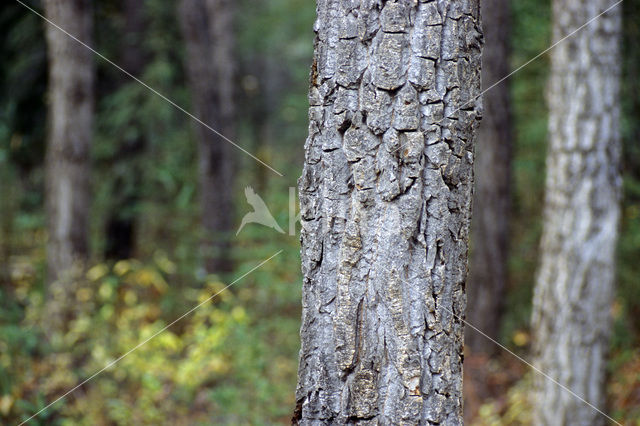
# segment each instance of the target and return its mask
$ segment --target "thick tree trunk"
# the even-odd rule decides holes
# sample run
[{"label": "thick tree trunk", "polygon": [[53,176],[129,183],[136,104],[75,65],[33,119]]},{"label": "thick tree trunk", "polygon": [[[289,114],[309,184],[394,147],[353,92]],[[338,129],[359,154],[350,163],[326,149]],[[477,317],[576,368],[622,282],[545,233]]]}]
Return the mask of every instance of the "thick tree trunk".
[{"label": "thick tree trunk", "polygon": [[[546,185],[545,218],[541,247],[542,258],[535,291],[532,324],[535,340],[536,366],[594,405],[601,407],[605,401],[605,387],[606,356],[611,327],[610,311],[614,286],[614,255],[619,217],[620,186],[619,87],[620,66],[619,45],[621,16],[619,6],[598,19],[554,49],[551,58],[551,77],[548,96],[550,111]],[[536,378],[535,425],[603,425],[605,419],[594,410],[542,376]],[[553,38],[558,40],[610,6],[610,0],[553,0]]]},{"label": "thick tree trunk", "polygon": [[[49,65],[49,97],[48,102],[49,114],[46,167],[46,193],[49,237],[47,247],[49,294],[47,322],[55,329],[66,317],[75,299],[76,279],[80,277],[88,252],[89,217],[90,207],[90,143],[92,138],[94,65],[91,52],[55,27],[45,23]],[[44,0],[46,17],[85,43],[91,43],[93,22],[91,0]]]},{"label": "thick tree trunk", "polygon": [[[484,115],[479,129],[474,168],[475,174],[475,185],[470,258],[470,272],[467,290],[468,297],[467,316],[469,322],[496,340],[498,336],[507,280],[507,244],[509,220],[511,165],[511,147],[512,141],[510,96],[508,82],[504,82],[490,89],[483,97]],[[485,45],[482,55],[482,86],[486,89],[509,73],[509,39],[510,9],[508,0],[481,0]],[[492,354],[496,352],[497,346],[485,337],[467,327],[465,334],[465,343],[472,353]]]},{"label": "thick tree trunk", "polygon": [[[140,159],[146,145],[141,128],[143,127],[140,118],[134,115],[130,119],[129,126],[138,128],[133,138],[125,134],[113,159],[113,171],[118,174],[115,180],[114,190],[111,195],[113,202],[111,206],[111,211],[106,221],[106,241],[104,254],[106,258],[115,260],[130,258],[133,254],[135,239],[137,219],[137,209],[141,193],[143,170]],[[121,40],[122,52],[120,65],[131,74],[138,76],[143,72],[147,56],[143,47],[143,41],[145,25],[144,6],[139,0],[123,0],[123,17],[124,21],[123,36]],[[125,76],[121,76],[120,87],[127,84],[138,84]]]},{"label": "thick tree trunk", "polygon": [[[233,48],[233,0],[182,0],[179,9],[182,30],[186,45],[186,67],[192,95],[192,102],[196,115],[202,120],[230,139],[234,139],[234,121],[233,76],[234,71]],[[231,266],[229,260],[230,237],[233,224],[233,169],[230,144],[205,127],[198,124],[196,130],[198,140],[200,192],[202,215],[202,223],[207,234],[204,246],[207,271],[211,272],[228,271]]]},{"label": "thick tree trunk", "polygon": [[481,32],[478,0],[414,2],[373,1],[319,0],[317,7],[315,56],[311,72],[309,137],[305,145],[305,162],[300,184],[302,227],[303,310],[299,372],[294,422],[305,424],[461,424],[463,325],[459,318],[464,315],[468,236],[471,205],[474,134],[479,121],[480,65]]}]

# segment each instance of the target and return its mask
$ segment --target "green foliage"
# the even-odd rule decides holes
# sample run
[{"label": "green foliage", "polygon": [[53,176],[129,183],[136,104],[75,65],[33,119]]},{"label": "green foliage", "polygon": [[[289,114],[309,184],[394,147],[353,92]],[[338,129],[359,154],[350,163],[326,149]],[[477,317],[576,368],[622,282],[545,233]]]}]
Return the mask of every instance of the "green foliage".
[{"label": "green foliage", "polygon": [[501,401],[491,400],[480,407],[478,417],[471,424],[474,426],[499,426],[503,425],[524,426],[532,424],[532,409],[530,401],[532,381],[529,373],[524,378],[508,390],[505,400]]},{"label": "green foliage", "polygon": [[[127,353],[114,367],[109,368],[71,398],[57,404],[38,419],[45,424],[157,424],[171,421],[207,424],[211,422],[226,424],[250,423],[265,424],[281,421],[287,417],[293,402],[298,344],[297,336],[299,312],[299,273],[292,274],[288,265],[300,262],[293,249],[224,291],[227,284],[212,276],[180,283],[177,265],[163,251],[156,251],[149,261],[121,260],[113,264],[99,263],[87,270],[87,285],[77,290],[75,303],[93,303],[94,309],[74,319],[65,334],[45,337],[39,329],[46,318],[41,318],[43,297],[35,275],[14,276],[23,286],[20,298],[24,307],[23,314],[4,308],[0,335],[0,418],[11,423],[29,417],[53,398]],[[256,265],[255,255],[249,260],[239,259],[238,276]],[[285,244],[290,248],[296,243],[289,237],[282,237],[270,250]],[[200,307],[162,332],[176,318],[200,303]]]},{"label": "green foliage", "polygon": [[[247,226],[236,242],[236,270],[227,276],[207,276],[202,273],[199,247],[201,236],[197,200],[194,125],[183,113],[98,59],[98,89],[93,179],[92,247],[96,256],[87,274],[87,283],[71,303],[93,303],[93,308],[73,320],[63,335],[45,336],[42,331],[44,244],[41,189],[18,195],[22,200],[35,195],[36,217],[22,207],[9,227],[12,235],[10,293],[2,294],[0,326],[0,423],[18,423],[171,323],[175,319],[278,250],[285,248],[284,253],[131,353],[70,396],[39,415],[31,424],[154,424],[174,422],[181,424],[269,424],[287,421],[292,407],[297,363],[300,294],[297,237],[268,233],[256,226]],[[303,2],[283,2],[270,12],[271,24],[288,26],[287,43],[298,45],[293,50],[271,48],[281,62],[298,61],[288,72],[284,83],[297,85],[294,91],[285,85],[272,95],[279,103],[270,116],[274,130],[261,152],[287,171],[292,183],[298,172],[280,143],[300,146],[306,132],[306,78],[311,47],[311,31],[306,39],[295,37],[296,25],[310,28],[314,9]],[[175,3],[152,0],[145,2],[146,27],[143,48],[149,58],[139,78],[174,101],[190,110],[182,66],[182,44],[175,18]],[[122,198],[137,193],[143,196],[125,213],[136,218],[139,224],[135,258],[110,264],[101,259],[104,243],[104,222]],[[118,62],[123,24],[120,8],[110,1],[97,3],[95,44],[99,51]],[[239,187],[247,182],[257,187],[285,230],[288,211],[288,182],[262,179],[256,185],[257,168],[250,162],[240,169]],[[122,155],[121,144],[140,138],[146,141],[144,156]],[[6,159],[15,124],[2,120],[2,159]],[[307,17],[294,25],[282,13],[290,3]],[[250,56],[259,53],[253,37],[240,53]],[[41,177],[42,155],[30,149],[29,154],[39,157],[34,174]],[[25,112],[10,105],[16,95],[1,103],[19,116]],[[248,210],[242,191],[238,191],[238,211]],[[41,23],[18,10],[17,14],[41,30]],[[251,145],[254,132],[249,130],[240,142]],[[42,34],[30,44],[43,51]],[[253,121],[243,119],[242,127],[252,129]],[[294,120],[296,132],[283,129]],[[143,170],[141,175],[132,180],[132,170]],[[36,97],[44,110],[43,91]],[[250,19],[259,20],[265,16],[255,13]],[[27,136],[43,138],[43,133],[31,133]]]},{"label": "green foliage", "polygon": [[[638,344],[640,332],[640,265],[637,260],[640,256],[640,145],[638,141],[640,137],[640,97],[632,95],[628,96],[623,95],[621,99],[623,107],[622,126],[623,151],[622,155],[624,186],[624,198],[622,212],[622,223],[618,248],[618,300],[623,305],[626,315],[617,322],[625,324],[617,329],[624,331],[629,327],[634,331],[627,341],[627,345]],[[640,82],[637,77],[640,73],[640,54],[637,48],[637,41],[640,34],[640,1],[622,2],[624,16],[623,47],[623,69],[622,94],[640,94]]]},{"label": "green foliage", "polygon": [[[531,312],[531,302],[538,257],[539,240],[542,228],[541,213],[544,195],[544,177],[547,131],[547,113],[544,95],[548,70],[548,56],[542,56],[525,67],[510,78],[513,110],[514,130],[512,206],[509,248],[509,285],[505,315],[502,328],[502,342],[511,342],[510,337],[519,329],[528,328]],[[550,2],[528,1],[511,1],[512,15],[511,68],[516,69],[547,48],[550,42]]]},{"label": "green foliage", "polygon": [[[285,167],[291,172],[290,164],[302,165],[302,146],[307,134],[308,119],[307,115],[308,105],[307,97],[309,72],[313,48],[313,33],[312,28],[315,17],[315,8],[313,3],[306,0],[241,0],[237,7],[242,10],[241,19],[236,19],[238,50],[240,54],[240,63],[238,81],[240,109],[243,113],[239,117],[239,135],[243,146],[252,147],[259,157],[278,167]],[[265,174],[271,173],[256,165],[252,159],[240,156],[241,168],[254,171],[256,176],[251,180],[261,182]],[[296,171],[285,176],[289,184],[295,186],[295,180],[300,173]]]},{"label": "green foliage", "polygon": [[38,17],[24,12],[24,8],[16,3],[5,5],[0,13],[0,24],[3,29],[3,37],[0,43],[0,53],[3,65],[0,69],[0,124],[10,130],[9,138],[2,137],[3,144],[8,143],[10,159],[22,168],[31,169],[41,163],[44,150],[44,131],[45,113],[44,96],[46,85],[46,58],[43,40],[44,28]]}]

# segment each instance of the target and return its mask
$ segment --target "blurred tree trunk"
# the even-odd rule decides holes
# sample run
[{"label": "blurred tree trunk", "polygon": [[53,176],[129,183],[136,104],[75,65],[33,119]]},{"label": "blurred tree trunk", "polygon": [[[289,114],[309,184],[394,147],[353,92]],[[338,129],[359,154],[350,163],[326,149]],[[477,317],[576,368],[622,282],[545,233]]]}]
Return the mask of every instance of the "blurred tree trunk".
[{"label": "blurred tree trunk", "polygon": [[[489,90],[483,97],[484,115],[479,129],[474,168],[475,176],[475,188],[471,240],[470,272],[467,290],[468,297],[467,320],[493,338],[498,339],[507,278],[507,249],[509,222],[511,153],[512,142],[510,92],[508,83],[504,82]],[[482,85],[486,89],[509,73],[509,51],[510,13],[509,0],[481,0],[485,45],[482,55]],[[496,352],[497,346],[485,337],[467,327],[465,331],[465,343],[473,353],[492,354]]]},{"label": "blurred tree trunk", "polygon": [[15,198],[14,189],[17,184],[13,175],[9,161],[8,149],[0,148],[0,287],[9,289],[10,279],[10,258],[12,250],[12,246],[13,234],[12,230],[15,211]]},{"label": "blurred tree trunk", "polygon": [[480,92],[480,35],[479,0],[424,2],[363,2],[356,6],[348,0],[323,0],[317,6],[315,54],[311,72],[309,137],[305,145],[305,162],[300,184],[302,231],[303,306],[300,360],[294,422],[302,424],[462,424],[462,378],[463,324],[457,316],[464,316],[468,237],[471,209],[473,148],[480,110],[474,99]]},{"label": "blurred tree trunk", "polygon": [[[113,172],[117,174],[115,181],[114,190],[111,195],[114,201],[111,206],[111,210],[106,222],[106,233],[105,257],[114,260],[130,258],[133,254],[135,240],[137,211],[144,172],[140,159],[146,144],[143,133],[141,120],[134,115],[129,126],[133,127],[132,132],[123,132],[124,136],[113,160]],[[138,76],[142,73],[148,56],[143,48],[143,40],[145,27],[144,6],[139,0],[123,0],[123,10],[124,26],[123,30],[121,66],[133,75]],[[139,84],[123,76],[119,86],[129,84]]]},{"label": "blurred tree trunk", "polygon": [[[234,68],[233,47],[234,43],[233,24],[233,0],[181,0],[179,11],[183,35],[186,45],[186,67],[192,98],[192,103],[196,116],[231,140],[235,138],[234,125],[234,112],[233,83]],[[199,171],[202,224],[207,234],[204,246],[207,272],[227,271],[231,269],[229,253],[233,222],[233,195],[234,169],[232,159],[232,146],[220,137],[202,125],[196,123],[196,133],[198,141]]]},{"label": "blurred tree trunk", "polygon": [[[47,251],[49,293],[47,323],[55,330],[66,320],[75,302],[75,290],[88,256],[89,217],[90,209],[90,146],[92,137],[94,88],[94,66],[91,52],[52,25],[46,24],[46,35],[49,65],[48,132],[46,164],[46,189],[48,224],[49,233]],[[92,2],[88,0],[44,0],[46,17],[84,42],[91,44],[93,24]]]},{"label": "blurred tree trunk", "polygon": [[[550,111],[544,225],[541,247],[542,257],[535,290],[532,322],[537,367],[599,408],[605,403],[606,356],[612,324],[610,314],[614,290],[614,257],[620,212],[619,205],[621,192],[619,119],[620,115],[619,82],[621,62],[619,51],[621,11],[620,6],[607,13],[556,47],[551,54],[551,74],[548,97]],[[604,417],[544,377],[536,376],[535,425],[591,425],[604,424]],[[559,40],[613,4],[607,0],[553,0],[553,39]]]},{"label": "blurred tree trunk", "polygon": [[[286,74],[286,69],[288,65],[264,53],[252,57],[249,63],[245,65],[247,73],[256,73],[255,80],[251,78],[243,83],[248,94],[247,107],[243,110],[250,115],[253,132],[252,151],[270,164],[272,156],[277,156],[279,147],[275,142],[274,129],[282,102],[291,79]],[[266,192],[272,172],[264,167],[256,167],[255,172],[255,188],[258,193]],[[255,89],[247,91],[247,85],[250,89],[255,83]]]}]

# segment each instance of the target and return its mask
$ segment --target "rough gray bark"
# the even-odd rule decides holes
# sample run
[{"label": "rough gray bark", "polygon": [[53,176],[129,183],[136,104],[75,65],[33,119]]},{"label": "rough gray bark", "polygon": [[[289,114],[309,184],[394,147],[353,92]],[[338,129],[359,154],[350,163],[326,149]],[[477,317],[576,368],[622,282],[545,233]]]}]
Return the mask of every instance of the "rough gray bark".
[{"label": "rough gray bark", "polygon": [[377,1],[319,0],[317,6],[315,54],[311,72],[309,136],[305,144],[305,165],[299,182],[302,224],[303,307],[300,360],[294,422],[301,424],[461,424],[463,325],[456,316],[464,316],[468,236],[470,218],[474,135],[479,121],[480,65],[481,34],[478,1]]},{"label": "rough gray bark", "polygon": [[[507,250],[509,218],[511,167],[511,150],[512,140],[510,95],[508,82],[502,82],[483,95],[484,115],[479,129],[474,168],[475,184],[471,242],[469,279],[467,289],[467,320],[493,338],[498,338],[507,278]],[[510,9],[508,0],[482,0],[482,18],[485,41],[482,56],[482,86],[486,89],[509,73],[509,57]],[[465,343],[472,353],[494,354],[498,347],[485,337],[467,327],[465,331]]]},{"label": "rough gray bark", "polygon": [[[234,118],[233,79],[234,69],[233,44],[233,0],[182,0],[179,7],[179,13],[183,35],[186,45],[186,66],[195,114],[203,121],[230,139],[234,139]],[[231,153],[232,146],[220,137],[203,126],[198,124],[196,130],[198,142],[200,192],[202,223],[207,234],[204,246],[207,271],[212,272],[226,271],[230,269],[228,253],[230,246],[229,240],[233,225],[233,204],[232,195],[234,170]]]},{"label": "rough gray bark", "polygon": [[[551,56],[551,76],[548,95],[550,111],[544,225],[541,247],[542,257],[535,290],[532,323],[535,341],[536,366],[595,406],[602,407],[605,401],[606,356],[611,328],[610,308],[614,290],[614,255],[620,211],[619,204],[621,191],[619,118],[620,114],[619,84],[620,68],[619,42],[621,23],[620,6],[598,19],[554,49]],[[535,425],[591,425],[604,424],[604,417],[544,377],[538,376],[536,380]],[[553,0],[553,38],[558,40],[613,4],[608,0]]]},{"label": "rough gray bark", "polygon": [[[90,209],[90,145],[92,137],[94,64],[91,52],[53,26],[45,23],[49,65],[48,130],[46,164],[46,193],[49,237],[47,247],[49,293],[47,322],[55,329],[66,318],[75,298],[75,285],[88,254],[89,217]],[[44,0],[46,17],[84,42],[91,44],[93,21],[91,0]]]}]

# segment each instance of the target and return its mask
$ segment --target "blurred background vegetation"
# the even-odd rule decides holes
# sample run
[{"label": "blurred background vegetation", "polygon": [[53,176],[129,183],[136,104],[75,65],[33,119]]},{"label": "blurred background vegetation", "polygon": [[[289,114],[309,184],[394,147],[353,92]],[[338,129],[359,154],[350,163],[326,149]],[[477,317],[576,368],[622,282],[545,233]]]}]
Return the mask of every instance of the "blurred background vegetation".
[{"label": "blurred background vegetation", "polygon": [[[191,119],[134,81],[123,81],[120,72],[97,57],[96,133],[93,139],[91,265],[74,302],[89,304],[87,313],[75,319],[68,332],[51,340],[41,331],[45,275],[44,157],[47,90],[47,61],[42,20],[16,3],[8,2],[0,12],[0,25],[3,29],[0,54],[0,424],[15,424],[29,416],[196,305],[281,248],[283,253],[34,419],[31,424],[61,425],[196,424],[287,424],[293,409],[299,339],[301,281],[298,238],[253,225],[245,228],[233,242],[234,272],[212,276],[203,270],[199,245],[202,233],[197,198],[196,147]],[[307,128],[307,89],[313,45],[314,3],[308,0],[241,0],[236,4],[238,143],[285,174],[282,179],[237,151],[236,222],[249,210],[242,190],[250,184],[265,201],[282,228],[288,229],[289,187],[295,186],[300,173]],[[608,389],[612,414],[619,420],[640,426],[640,139],[640,0],[625,0],[623,122],[625,195],[618,258],[618,287]],[[546,136],[545,88],[549,59],[545,55],[512,77],[515,129],[514,186],[507,309],[502,328],[502,344],[527,358],[531,301],[541,224]],[[174,2],[147,0],[141,3],[147,24],[138,39],[148,57],[139,78],[181,105],[190,105],[183,62],[184,52]],[[494,391],[481,400],[473,424],[528,424],[527,392],[530,379],[526,369],[506,353],[486,363]],[[513,69],[550,45],[550,6],[547,0],[513,0]],[[142,170],[136,181],[142,197],[128,213],[138,219],[134,251],[129,259],[106,261],[102,256],[107,242],[104,225],[118,200],[130,191],[119,177]],[[108,58],[119,58],[124,41],[122,9],[118,0],[96,1],[94,47]],[[135,167],[116,151],[121,136],[143,137],[149,145]]]}]

